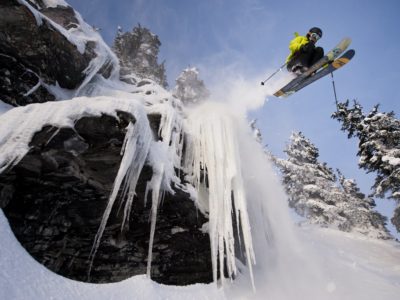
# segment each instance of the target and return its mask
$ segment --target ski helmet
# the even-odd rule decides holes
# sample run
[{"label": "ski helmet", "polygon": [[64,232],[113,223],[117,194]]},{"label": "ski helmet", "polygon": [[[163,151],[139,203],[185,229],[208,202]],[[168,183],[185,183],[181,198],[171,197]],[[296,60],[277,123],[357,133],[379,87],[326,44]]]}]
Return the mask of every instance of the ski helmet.
[{"label": "ski helmet", "polygon": [[321,38],[322,36],[322,31],[321,29],[317,27],[314,27],[309,30],[310,33],[315,33],[319,35]]}]

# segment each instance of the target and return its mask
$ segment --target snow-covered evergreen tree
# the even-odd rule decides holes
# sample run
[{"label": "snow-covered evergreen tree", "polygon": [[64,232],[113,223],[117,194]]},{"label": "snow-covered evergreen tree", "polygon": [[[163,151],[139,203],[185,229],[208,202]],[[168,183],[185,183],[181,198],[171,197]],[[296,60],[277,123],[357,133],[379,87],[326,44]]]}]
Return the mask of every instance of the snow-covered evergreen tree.
[{"label": "snow-covered evergreen tree", "polygon": [[369,114],[363,114],[362,107],[356,100],[351,107],[348,101],[338,104],[337,111],[331,116],[342,123],[342,130],[348,133],[348,138],[357,137],[359,140],[359,150],[357,155],[360,156],[359,166],[369,172],[376,172],[375,182],[373,186],[374,196],[383,197],[388,193],[390,198],[394,199],[399,203],[391,220],[400,233],[400,120],[395,117],[394,112],[384,113],[378,111],[379,105],[375,106]]},{"label": "snow-covered evergreen tree", "polygon": [[390,234],[385,226],[387,218],[382,215],[373,209],[376,205],[373,199],[365,196],[365,194],[361,193],[354,179],[346,179],[338,169],[337,171],[339,175],[339,180],[345,200],[348,204],[344,206],[345,210],[344,213],[348,221],[346,225],[349,227],[344,229],[347,231],[356,231],[375,238],[387,239],[391,238]]},{"label": "snow-covered evergreen tree", "polygon": [[338,188],[335,185],[336,177],[332,170],[324,164],[319,163],[317,159],[319,155],[318,150],[301,132],[293,132],[290,138],[290,142],[285,151],[288,156],[288,160],[280,159],[275,159],[274,161],[281,171],[283,176],[282,180],[287,193],[289,197],[289,206],[293,208],[298,214],[305,217],[312,223],[316,223],[324,225],[328,225],[336,223],[337,227],[343,224],[347,221],[341,214],[341,210],[337,205],[340,195]]},{"label": "snow-covered evergreen tree", "polygon": [[288,156],[287,160],[272,157],[273,161],[281,171],[283,178],[283,183],[289,198],[289,206],[293,208],[301,216],[306,217],[309,222],[319,224],[325,226],[334,226],[344,231],[355,231],[373,237],[386,239],[390,237],[385,226],[385,218],[377,212],[372,210],[375,204],[373,200],[364,196],[359,190],[353,180],[345,179],[343,175],[339,173],[341,186],[337,186],[337,179],[333,170],[325,164],[318,161],[319,152],[316,146],[311,143],[301,132],[294,132],[290,138],[290,143],[285,151]]},{"label": "snow-covered evergreen tree", "polygon": [[209,97],[210,93],[205,86],[203,81],[198,78],[199,72],[197,68],[185,68],[176,80],[176,85],[174,91],[174,95],[178,98],[184,103],[196,103]]},{"label": "snow-covered evergreen tree", "polygon": [[158,54],[161,43],[157,35],[151,33],[149,29],[143,27],[139,24],[137,27],[133,28],[132,32],[127,32],[123,33],[122,28],[118,27],[117,35],[114,41],[113,49],[120,61],[121,65],[121,79],[132,83],[133,77],[129,75],[133,73],[135,74],[140,78],[150,78],[164,87],[167,87],[167,83],[164,62],[158,65]]}]

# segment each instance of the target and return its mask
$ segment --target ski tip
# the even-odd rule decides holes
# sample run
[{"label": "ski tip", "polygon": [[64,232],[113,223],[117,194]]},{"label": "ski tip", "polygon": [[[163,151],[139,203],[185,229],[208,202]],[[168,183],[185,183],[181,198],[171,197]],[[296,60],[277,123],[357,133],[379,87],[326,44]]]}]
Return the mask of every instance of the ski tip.
[{"label": "ski tip", "polygon": [[342,45],[344,51],[350,44],[351,44],[352,40],[350,37],[346,37],[342,40]]},{"label": "ski tip", "polygon": [[283,96],[285,93],[281,90],[277,91],[275,94],[274,92],[274,96],[278,97],[278,98]]},{"label": "ski tip", "polygon": [[261,82],[261,85],[264,85],[264,82]]}]

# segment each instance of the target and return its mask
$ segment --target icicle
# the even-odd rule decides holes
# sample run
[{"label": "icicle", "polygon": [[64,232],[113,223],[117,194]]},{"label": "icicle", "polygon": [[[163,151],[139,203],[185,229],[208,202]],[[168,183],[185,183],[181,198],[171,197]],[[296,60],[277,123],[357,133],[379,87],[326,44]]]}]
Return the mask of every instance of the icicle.
[{"label": "icicle", "polygon": [[123,221],[121,227],[121,231],[125,224],[129,224],[129,215],[132,203],[137,182],[150,148],[150,144],[152,137],[151,130],[146,116],[143,111],[140,115],[136,116],[136,121],[135,126],[130,122],[125,138],[123,151],[124,153],[107,206],[93,244],[91,252],[89,257],[90,263],[88,272],[88,276],[90,276],[92,265],[109,217],[113,206],[118,194],[120,188],[123,182],[124,184],[120,199],[125,199],[127,197],[125,204]]},{"label": "icicle", "polygon": [[148,160],[153,169],[153,174],[152,178],[148,183],[146,187],[145,198],[144,200],[146,205],[147,196],[150,191],[152,192],[152,203],[150,219],[151,219],[151,226],[149,243],[147,267],[147,276],[151,278],[151,271],[152,255],[157,216],[157,213],[160,201],[164,195],[164,191],[174,193],[170,185],[171,182],[178,184],[180,180],[175,176],[175,168],[180,168],[182,150],[183,146],[183,142],[181,138],[182,122],[174,109],[170,108],[165,110],[161,115],[159,134],[162,140],[152,144]]},{"label": "icicle", "polygon": [[161,119],[159,133],[163,141],[154,142],[152,138],[152,133],[148,121],[147,116],[143,113],[139,116],[135,125],[130,124],[122,149],[124,155],[114,185],[111,195],[93,245],[90,255],[90,264],[88,274],[90,276],[93,260],[98,248],[109,217],[122,183],[121,199],[126,199],[124,204],[122,202],[120,208],[124,205],[124,214],[121,229],[129,228],[129,218],[133,201],[135,194],[135,190],[140,173],[146,161],[153,168],[153,174],[151,180],[147,183],[144,200],[146,205],[147,195],[151,190],[152,196],[151,221],[151,230],[149,240],[147,274],[150,278],[151,272],[152,253],[156,224],[157,212],[161,196],[166,191],[173,193],[170,182],[180,183],[175,174],[175,168],[180,168],[180,157],[183,146],[183,142],[181,138],[182,124],[181,118],[177,115],[176,110],[164,105],[163,108],[153,105],[152,109],[161,114]]},{"label": "icicle", "polygon": [[241,169],[237,137],[235,131],[235,124],[232,117],[226,114],[226,110],[215,104],[215,106],[208,105],[206,111],[199,109],[192,111],[188,118],[188,129],[191,135],[187,141],[189,142],[185,162],[185,170],[189,174],[188,178],[198,191],[204,186],[208,185],[209,227],[214,282],[219,272],[222,284],[224,283],[224,266],[226,265],[228,274],[231,279],[236,275],[237,269],[235,260],[234,233],[232,218],[233,209],[236,216],[238,225],[242,230],[244,247],[253,285],[252,265],[256,263],[253,249],[251,233]]},{"label": "icicle", "polygon": [[152,180],[148,183],[148,187],[152,190],[152,200],[151,217],[150,215],[151,222],[151,226],[149,244],[148,254],[147,269],[147,275],[150,279],[151,277],[152,250],[153,248],[155,230],[156,226],[157,214],[159,204],[162,193],[160,193],[161,186],[164,173],[164,166],[163,164],[159,166],[156,174],[153,175]]},{"label": "icicle", "polygon": [[18,3],[27,7],[31,12],[34,16],[36,20],[37,25],[40,26],[43,24],[42,16],[41,13],[40,13],[26,1],[24,0],[17,0]]}]

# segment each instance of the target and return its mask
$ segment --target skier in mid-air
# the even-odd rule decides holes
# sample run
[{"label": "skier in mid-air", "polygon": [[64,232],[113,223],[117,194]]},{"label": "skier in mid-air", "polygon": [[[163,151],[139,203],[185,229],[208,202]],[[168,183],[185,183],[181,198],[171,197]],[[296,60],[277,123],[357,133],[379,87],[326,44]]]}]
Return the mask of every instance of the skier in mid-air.
[{"label": "skier in mid-air", "polygon": [[260,84],[263,85],[281,70],[286,65],[288,71],[298,75],[292,79],[272,95],[280,98],[284,98],[293,94],[321,78],[330,74],[346,65],[355,55],[355,50],[351,49],[345,51],[351,43],[351,39],[347,37],[342,39],[338,44],[325,54],[323,48],[315,46],[316,42],[322,37],[322,29],[313,26],[305,36],[301,36],[295,32],[295,37],[290,43],[289,48],[291,52],[282,66]]},{"label": "skier in mid-air", "polygon": [[300,36],[296,31],[295,38],[289,43],[289,48],[291,52],[286,60],[287,66],[288,71],[299,75],[305,72],[310,67],[324,56],[324,52],[323,48],[315,46],[316,42],[322,37],[322,30],[317,27],[312,27],[309,31],[305,36]]}]

